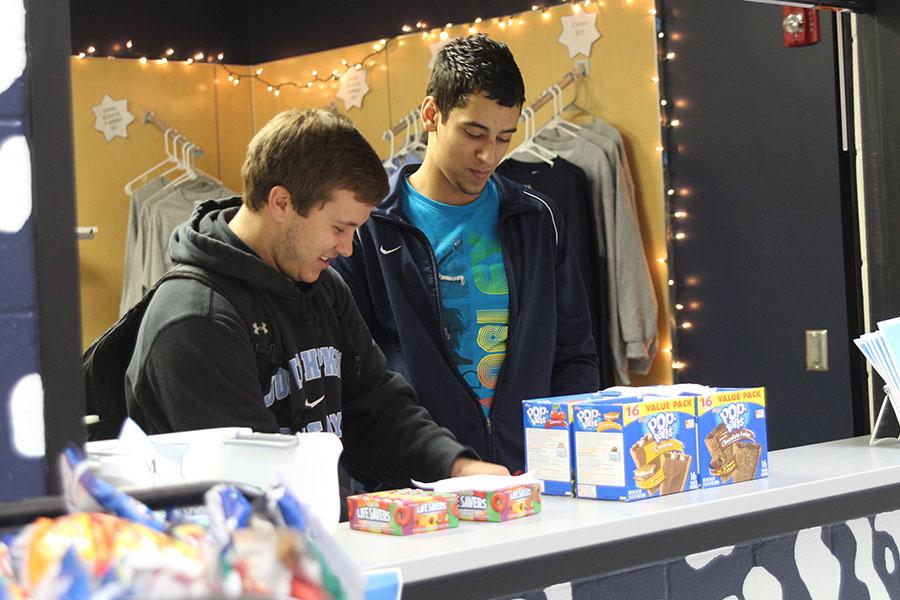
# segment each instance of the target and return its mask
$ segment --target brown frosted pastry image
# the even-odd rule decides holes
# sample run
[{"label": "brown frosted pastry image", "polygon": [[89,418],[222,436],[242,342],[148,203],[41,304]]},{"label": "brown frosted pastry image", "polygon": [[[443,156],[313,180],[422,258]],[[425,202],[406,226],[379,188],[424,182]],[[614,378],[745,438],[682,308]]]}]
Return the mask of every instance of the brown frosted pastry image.
[{"label": "brown frosted pastry image", "polygon": [[635,465],[639,468],[647,464],[645,447],[652,443],[653,439],[651,435],[647,434],[642,437],[634,444],[630,447],[630,453],[634,461]]},{"label": "brown frosted pastry image", "polygon": [[660,462],[665,478],[661,484],[660,489],[660,494],[663,495],[684,491],[690,470],[692,460],[691,456],[680,451],[672,451],[664,454],[660,457]]},{"label": "brown frosted pastry image", "polygon": [[641,484],[645,483],[654,478],[659,469],[659,465],[655,462],[651,463],[648,463],[634,470],[634,479],[636,484],[646,490],[651,495],[655,493],[660,489],[658,485],[648,488]]},{"label": "brown frosted pastry image", "polygon": [[706,435],[704,441],[710,453],[710,458],[709,471],[714,475],[718,476],[723,483],[731,480],[733,476],[734,444],[723,446],[722,441],[728,434],[724,424],[720,423],[711,431]]},{"label": "brown frosted pastry image", "polygon": [[736,466],[733,473],[735,482],[749,481],[755,477],[762,446],[754,442],[748,441],[741,441],[732,445]]}]

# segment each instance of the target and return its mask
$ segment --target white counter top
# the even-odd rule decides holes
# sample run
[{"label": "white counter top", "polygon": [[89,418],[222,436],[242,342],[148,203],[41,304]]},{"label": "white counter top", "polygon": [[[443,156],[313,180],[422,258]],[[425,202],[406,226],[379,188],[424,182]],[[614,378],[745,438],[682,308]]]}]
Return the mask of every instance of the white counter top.
[{"label": "white counter top", "polygon": [[742,514],[765,511],[892,484],[900,483],[900,444],[869,447],[867,436],[858,438],[771,452],[769,456],[770,478],[629,503],[545,496],[542,514],[504,523],[484,523],[462,522],[457,529],[400,537],[350,530],[346,523],[340,525],[336,534],[340,544],[359,565],[365,569],[392,566],[400,567],[407,583],[563,551],[675,529]]}]

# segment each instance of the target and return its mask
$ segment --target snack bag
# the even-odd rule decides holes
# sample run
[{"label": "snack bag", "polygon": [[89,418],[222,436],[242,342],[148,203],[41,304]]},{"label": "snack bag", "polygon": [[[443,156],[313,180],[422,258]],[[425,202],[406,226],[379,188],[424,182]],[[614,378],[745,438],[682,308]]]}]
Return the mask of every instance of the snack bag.
[{"label": "snack bag", "polygon": [[[40,518],[23,530],[16,541],[18,552],[23,558],[19,571],[19,581],[28,588],[34,588],[43,584],[45,580],[56,576],[67,553],[72,550],[93,581],[102,581],[115,571],[115,576],[126,588],[141,571],[152,571],[166,568],[175,570],[185,577],[200,578],[204,572],[199,550],[154,529],[111,515],[99,513],[75,513],[54,519]],[[69,566],[74,568],[70,558]]]},{"label": "snack bag", "polygon": [[69,447],[61,454],[61,467],[66,499],[71,511],[95,511],[102,510],[159,531],[166,531],[166,523],[145,505],[99,478],[88,469],[85,454],[79,448]]},{"label": "snack bag", "polygon": [[35,598],[49,598],[56,597],[68,600],[89,600],[92,595],[91,577],[86,568],[79,558],[73,546],[69,548],[63,556],[53,574],[44,579],[34,591]]}]

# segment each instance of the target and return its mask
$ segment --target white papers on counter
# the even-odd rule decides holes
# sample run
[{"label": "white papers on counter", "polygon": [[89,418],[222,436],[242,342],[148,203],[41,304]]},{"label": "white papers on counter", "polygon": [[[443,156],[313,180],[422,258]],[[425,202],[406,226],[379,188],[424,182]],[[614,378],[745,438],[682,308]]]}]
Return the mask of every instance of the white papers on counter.
[{"label": "white papers on counter", "polygon": [[488,475],[486,474],[447,478],[436,482],[424,483],[413,480],[414,485],[423,489],[431,490],[437,493],[455,493],[474,490],[489,492],[515,486],[521,486],[539,484],[539,480],[529,473],[516,476]]},{"label": "white papers on counter", "polygon": [[870,443],[876,441],[885,410],[889,404],[896,417],[900,420],[900,317],[890,319],[878,322],[878,331],[866,333],[853,341],[885,382],[888,394],[885,402],[882,406],[873,428]]}]

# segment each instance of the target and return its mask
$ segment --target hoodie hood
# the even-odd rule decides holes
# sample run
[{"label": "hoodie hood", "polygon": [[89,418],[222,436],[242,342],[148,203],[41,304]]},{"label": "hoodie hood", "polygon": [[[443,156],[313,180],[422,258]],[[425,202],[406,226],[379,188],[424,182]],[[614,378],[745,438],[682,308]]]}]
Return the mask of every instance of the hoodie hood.
[{"label": "hoodie hood", "polygon": [[251,288],[260,289],[279,296],[296,296],[316,285],[297,283],[272,268],[261,260],[227,225],[242,204],[240,196],[222,200],[209,200],[198,205],[190,220],[177,227],[169,241],[169,253],[174,262],[194,265],[247,282]]}]

